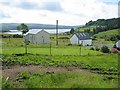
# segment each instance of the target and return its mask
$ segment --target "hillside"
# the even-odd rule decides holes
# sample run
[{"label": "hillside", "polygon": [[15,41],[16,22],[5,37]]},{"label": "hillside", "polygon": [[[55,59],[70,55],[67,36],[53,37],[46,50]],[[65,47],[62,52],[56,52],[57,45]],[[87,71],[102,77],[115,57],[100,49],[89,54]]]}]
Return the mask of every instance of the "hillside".
[{"label": "hillside", "polygon": [[94,35],[94,37],[104,39],[108,41],[116,41],[120,39],[120,37],[118,33],[118,30],[120,29],[115,29],[111,30],[102,32],[98,32],[100,33]]},{"label": "hillside", "polygon": [[87,25],[84,26],[105,26],[111,28],[120,28],[120,25],[118,25],[119,23],[117,22],[120,22],[120,18],[113,18],[111,19],[99,19],[96,21],[92,21],[92,20],[85,24]]},{"label": "hillside", "polygon": [[110,31],[108,30],[119,29],[120,28],[120,24],[119,21],[120,23],[120,18],[113,18],[111,19],[99,19],[95,21],[92,21],[92,20],[86,23],[85,26],[81,27],[78,27],[75,32],[85,32],[90,34],[91,35],[98,34],[99,32]]},{"label": "hillside", "polygon": [[[31,29],[55,29],[56,27],[56,25],[46,24],[39,24],[27,23],[27,24],[30,30]],[[12,30],[16,30],[16,27],[21,23],[4,23],[0,24],[0,25],[2,28],[1,27],[0,31],[7,31]],[[81,26],[71,26],[59,25],[59,29],[68,29],[80,27]]]}]

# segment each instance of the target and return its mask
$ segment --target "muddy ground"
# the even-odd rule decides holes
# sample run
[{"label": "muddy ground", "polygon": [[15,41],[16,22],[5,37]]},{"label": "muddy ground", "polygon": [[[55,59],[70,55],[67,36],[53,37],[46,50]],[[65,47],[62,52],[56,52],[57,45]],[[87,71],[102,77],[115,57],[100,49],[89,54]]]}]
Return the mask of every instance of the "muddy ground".
[{"label": "muddy ground", "polygon": [[17,65],[14,66],[3,66],[2,69],[2,75],[7,78],[8,76],[9,78],[9,80],[16,80],[14,79],[18,76],[17,75],[24,71],[27,71],[31,73],[37,72],[50,73],[55,73],[70,72],[74,72],[72,73],[77,72],[79,72],[84,73],[82,72],[87,73],[91,73],[86,70],[84,70],[78,67],[61,67],[47,66],[32,65],[25,66]]}]

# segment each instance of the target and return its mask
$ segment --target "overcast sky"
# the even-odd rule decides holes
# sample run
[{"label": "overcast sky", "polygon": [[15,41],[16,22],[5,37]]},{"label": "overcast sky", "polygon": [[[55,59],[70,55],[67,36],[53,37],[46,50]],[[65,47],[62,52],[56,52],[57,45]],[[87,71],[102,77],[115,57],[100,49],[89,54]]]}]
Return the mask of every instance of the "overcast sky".
[{"label": "overcast sky", "polygon": [[110,18],[114,18],[118,17],[118,4],[119,0],[0,0],[0,23],[34,23],[51,24],[55,24],[57,19],[58,21],[59,19],[59,24],[64,25],[83,25],[87,22],[91,20],[104,19]]}]

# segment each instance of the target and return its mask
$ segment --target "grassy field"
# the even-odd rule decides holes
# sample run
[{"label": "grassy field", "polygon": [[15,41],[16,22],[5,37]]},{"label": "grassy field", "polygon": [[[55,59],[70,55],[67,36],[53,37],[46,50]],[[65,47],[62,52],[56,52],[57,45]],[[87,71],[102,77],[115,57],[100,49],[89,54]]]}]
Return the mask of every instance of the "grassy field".
[{"label": "grassy field", "polygon": [[[43,73],[32,73],[32,74],[28,72],[22,72],[17,76],[16,81],[17,79],[16,83],[20,82],[19,83],[19,85],[16,84],[16,86],[15,86],[9,82],[6,84],[10,86],[8,87],[15,88],[17,86],[17,87],[22,88],[116,88],[117,86],[118,81],[116,80],[107,80],[107,77],[98,75],[96,74],[88,73],[84,72],[80,73],[68,73],[70,72],[64,73],[66,72],[62,73],[47,73],[49,74]],[[4,87],[2,88],[5,88],[5,85],[3,85]],[[6,81],[4,80],[3,80],[4,82]]]},{"label": "grassy field", "polygon": [[[94,56],[81,56],[75,55],[77,56],[71,55],[73,56],[69,55],[56,55],[52,56],[46,55],[35,54],[32,54],[28,55],[19,56],[15,55],[3,55],[3,64],[6,65],[14,65],[18,63],[18,64],[25,65],[23,64],[28,65],[33,64],[37,65],[41,64],[39,65],[50,66],[74,66],[83,68],[94,69],[98,69],[107,71],[111,70],[112,71],[117,71],[117,65],[118,61],[117,60],[118,56],[116,55],[110,55]],[[107,57],[109,58],[106,58]]]},{"label": "grassy field", "polygon": [[113,46],[116,42],[117,41],[109,41],[109,39],[113,36],[118,35],[118,30],[120,29],[116,29],[107,31],[102,32],[98,32],[100,33],[94,35],[93,38],[94,36],[98,39],[93,41],[93,42],[98,43],[104,44],[108,44]]},{"label": "grassy field", "polygon": [[92,42],[94,43],[103,44],[107,44],[113,46],[115,46],[113,45],[117,42],[115,41],[107,41],[103,39],[98,38]]},{"label": "grassy field", "polygon": [[[51,54],[54,55],[81,55],[79,54],[84,55],[99,55],[103,54],[101,52],[89,50],[89,48],[87,47],[81,47],[76,45],[70,46],[66,46],[71,42],[69,42],[68,38],[67,40],[64,40],[65,41],[65,45],[64,42],[62,42],[62,40],[59,40],[59,43],[61,43],[57,46],[56,47],[55,42],[53,39],[51,42]],[[11,54],[24,53],[24,43],[22,42],[23,40],[19,38],[15,39],[17,38],[11,38],[10,40],[7,38],[5,38],[3,39],[2,52],[3,50],[2,54],[9,54],[7,55]],[[50,45],[46,44],[40,45],[38,45],[32,44],[28,45],[28,53],[35,54],[50,55]]]},{"label": "grassy field", "polygon": [[120,29],[113,29],[115,30],[104,31],[106,32],[101,32],[97,34],[94,35],[98,38],[105,38],[109,37],[113,35],[118,35],[118,30]]},{"label": "grassy field", "polygon": [[[59,39],[59,43],[60,43],[57,47],[55,44],[55,39],[51,39],[51,56],[50,53],[50,45],[34,45],[32,44],[28,45],[28,54],[24,54],[24,50],[23,39],[19,38],[13,38],[9,39],[7,38],[3,38],[2,43],[2,61],[4,68],[5,66],[22,65],[40,65],[48,67],[78,67],[85,70],[91,70],[99,72],[97,73],[84,72],[80,73],[67,72],[59,73],[44,73],[40,72],[32,73],[26,72],[22,72],[15,78],[19,81],[16,83],[13,81],[7,81],[7,83],[3,77],[3,88],[17,87],[28,88],[46,88],[44,87],[51,88],[68,88],[66,87],[73,88],[117,88],[117,82],[118,60],[118,56],[117,54],[113,54],[111,53],[105,54],[99,51],[91,50],[90,51],[90,47],[81,47],[76,45],[68,46],[69,42],[69,39]],[[21,77],[24,77],[21,82]],[[109,79],[109,77],[111,78],[113,79]]]},{"label": "grassy field", "polygon": [[117,43],[116,42],[115,40],[113,41],[111,41],[111,39],[114,40],[112,38],[116,39],[115,38],[117,37],[114,37],[118,35],[118,30],[120,29],[115,29],[113,30],[106,31],[102,32],[98,32],[100,33],[94,35],[94,37],[96,37],[98,39],[103,40],[102,43],[107,44]]}]

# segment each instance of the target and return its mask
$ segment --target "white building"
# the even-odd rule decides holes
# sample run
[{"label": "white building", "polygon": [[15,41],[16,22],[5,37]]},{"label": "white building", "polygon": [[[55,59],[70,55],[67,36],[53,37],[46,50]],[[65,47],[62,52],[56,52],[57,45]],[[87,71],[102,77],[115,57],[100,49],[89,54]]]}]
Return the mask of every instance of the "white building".
[{"label": "white building", "polygon": [[84,33],[75,33],[77,34],[73,34],[70,39],[71,44],[80,44],[84,46],[91,45],[92,45],[92,40],[88,34]]},{"label": "white building", "polygon": [[25,39],[25,41],[35,44],[46,44],[50,43],[50,34],[44,30],[38,29],[30,29],[32,30],[28,30],[30,31],[26,33],[24,37]]},{"label": "white building", "polygon": [[116,47],[119,48],[120,48],[120,39],[117,43],[116,41]]}]

